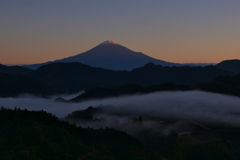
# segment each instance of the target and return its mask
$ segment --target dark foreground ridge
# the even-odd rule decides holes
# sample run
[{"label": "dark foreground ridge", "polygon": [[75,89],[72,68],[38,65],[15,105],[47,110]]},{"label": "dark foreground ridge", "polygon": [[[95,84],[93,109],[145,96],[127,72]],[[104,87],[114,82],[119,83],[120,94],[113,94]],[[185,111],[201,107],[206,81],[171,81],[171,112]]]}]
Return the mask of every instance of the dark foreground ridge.
[{"label": "dark foreground ridge", "polygon": [[[230,159],[237,160],[239,157],[240,148],[239,141],[240,143],[240,138],[238,135],[240,132],[240,128],[233,128],[220,126],[216,126],[203,124],[198,124],[191,121],[182,121],[182,119],[180,124],[179,119],[171,120],[165,119],[165,120],[160,117],[154,117],[154,118],[149,115],[142,115],[137,118],[135,116],[128,113],[124,114],[115,110],[112,110],[111,106],[101,106],[96,108],[90,107],[84,110],[75,111],[68,115],[64,119],[72,123],[75,122],[82,125],[86,125],[95,126],[98,124],[104,125],[105,124],[119,129],[124,130],[135,137],[143,144],[150,149],[154,151],[157,155],[163,159],[174,160],[178,159],[179,160],[223,160]],[[168,128],[168,126],[172,129],[177,130],[167,135],[163,134],[161,131],[162,127]],[[161,118],[161,127],[152,127],[148,128],[148,126],[142,124],[149,124],[148,122],[154,123],[158,123]],[[117,118],[121,119],[125,117],[125,119],[129,118],[128,122],[123,122],[117,121]],[[108,117],[115,117],[116,118],[110,118]]]},{"label": "dark foreground ridge", "polygon": [[31,160],[35,159],[44,160],[60,159],[67,160],[108,160],[141,159],[145,160],[152,159],[158,159],[154,152],[146,148],[136,139],[123,132],[118,131],[114,129],[101,129],[93,130],[95,129],[76,127],[76,125],[71,125],[67,122],[62,121],[53,115],[42,111],[37,112],[17,109],[13,110],[1,108],[0,115],[0,159],[9,160],[18,159]]},{"label": "dark foreground ridge", "polygon": [[[239,136],[240,130],[236,128],[231,128],[211,127],[211,130],[205,131],[200,134],[193,135],[192,137],[179,137],[177,133],[172,133],[166,136],[154,128],[143,130],[136,134],[136,138],[120,131],[106,127],[105,129],[95,129],[78,127],[74,124],[71,125],[67,122],[60,120],[55,116],[44,111],[34,111],[22,110],[15,108],[14,110],[6,109],[2,107],[0,111],[0,159],[8,160],[19,159],[34,159],[45,160],[49,159],[84,160],[124,160],[128,159],[135,160],[161,160],[165,159],[172,160],[220,160],[224,160],[228,159],[235,160],[239,160],[240,145],[240,140]],[[90,107],[86,112],[90,115],[94,109]],[[79,113],[74,116],[84,115],[87,113]],[[142,119],[138,118],[139,123]]]}]

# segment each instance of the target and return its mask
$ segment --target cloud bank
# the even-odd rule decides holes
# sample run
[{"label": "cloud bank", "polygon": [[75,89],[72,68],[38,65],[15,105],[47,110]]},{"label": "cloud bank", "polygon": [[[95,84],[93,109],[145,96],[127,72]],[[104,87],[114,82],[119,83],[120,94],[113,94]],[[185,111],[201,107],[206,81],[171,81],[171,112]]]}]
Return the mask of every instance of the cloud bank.
[{"label": "cloud bank", "polygon": [[29,97],[24,96],[17,98],[0,98],[0,106],[3,106],[7,108],[13,108],[15,107],[23,109],[34,110],[44,110],[53,114],[60,118],[64,117],[68,114],[74,111],[79,110],[85,109],[91,106],[95,107],[101,105],[110,105],[114,106],[114,112],[129,114],[137,114],[135,115],[148,114],[154,116],[168,118],[180,118],[188,119],[200,122],[209,122],[229,124],[240,126],[240,98],[236,97],[218,94],[199,91],[179,91],[175,92],[157,92],[149,94],[143,95],[138,95],[126,96],[115,98],[111,98],[100,100],[95,100],[78,103],[68,103],[54,102],[54,99],[45,99],[34,97],[33,96]]}]

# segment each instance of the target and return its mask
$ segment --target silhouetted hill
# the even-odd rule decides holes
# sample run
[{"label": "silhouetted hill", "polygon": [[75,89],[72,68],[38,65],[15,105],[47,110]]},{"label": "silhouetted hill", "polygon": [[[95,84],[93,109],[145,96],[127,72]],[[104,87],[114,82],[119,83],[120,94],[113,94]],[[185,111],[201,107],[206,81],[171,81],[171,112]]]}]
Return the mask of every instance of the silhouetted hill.
[{"label": "silhouetted hill", "polygon": [[[190,120],[190,121],[185,120],[185,121],[175,119],[174,121],[170,121],[166,123],[162,123],[161,128],[158,124],[149,128],[147,124],[151,123],[151,124],[155,123],[159,124],[159,120],[162,122],[160,117],[149,117],[148,114],[139,116],[138,118],[134,118],[136,113],[132,112],[132,113],[127,112],[124,114],[120,113],[123,111],[116,111],[116,108],[112,106],[103,106],[99,107],[90,107],[84,110],[75,111],[65,117],[64,120],[69,121],[72,123],[76,122],[76,123],[87,126],[95,126],[100,123],[100,126],[109,125],[116,128],[121,130],[125,130],[136,138],[147,147],[156,152],[160,156],[164,159],[173,160],[224,160],[229,159],[234,160],[238,160],[240,157],[239,153],[240,149],[240,139],[239,135],[240,131],[239,128],[216,126],[210,126],[210,128],[206,129],[205,124],[198,124]],[[168,135],[163,134],[161,131],[165,129],[163,128],[166,127],[166,130],[172,130],[178,128],[178,132],[173,132]],[[182,133],[188,131],[191,133],[188,135],[182,136]]]},{"label": "silhouetted hill", "polygon": [[[166,62],[165,61],[156,59],[146,55],[140,52],[135,52],[127,48],[112,41],[105,41],[99,45],[83,53],[77,55],[62,59],[53,61],[53,63],[60,62],[70,63],[74,62],[78,62],[84,64],[86,64],[93,67],[99,67],[107,69],[118,70],[131,70],[134,68],[142,66],[147,63],[151,62],[155,64],[161,64],[162,66],[166,66],[181,65],[181,64]],[[52,62],[45,62],[47,63],[40,64],[28,65],[24,65],[24,67],[35,69],[41,66]]]},{"label": "silhouetted hill", "polygon": [[50,86],[36,80],[25,77],[21,75],[15,75],[1,74],[0,72],[0,97],[12,97],[20,95],[18,94],[30,93],[28,94],[33,94],[39,96],[45,96],[54,94],[56,92],[53,87]]},{"label": "silhouetted hill", "polygon": [[0,148],[0,159],[7,159],[11,160],[15,159],[44,160],[124,160],[128,159],[135,160],[140,160],[159,159],[154,152],[144,146],[135,138],[123,132],[112,129],[101,129],[93,130],[95,129],[76,127],[76,124],[71,125],[67,122],[62,121],[53,115],[42,111],[30,111],[17,109],[13,110],[1,108],[0,113],[0,141],[1,139]]},{"label": "silhouetted hill", "polygon": [[[239,154],[240,148],[239,128],[213,127],[209,130],[193,133],[188,137],[179,137],[177,132],[172,132],[168,136],[153,128],[140,130],[136,133],[134,137],[127,134],[121,131],[107,127],[103,129],[96,129],[77,127],[74,123],[72,124],[59,119],[50,113],[43,111],[35,111],[21,110],[16,108],[13,110],[1,107],[0,114],[0,159],[7,159],[11,160],[18,159],[30,159],[49,160],[53,159],[64,160],[127,160],[159,160],[163,159],[174,160],[223,160],[229,159],[236,160],[240,158]],[[91,107],[82,111],[76,111],[68,115],[68,117],[93,121],[91,116],[99,110]],[[133,123],[125,123],[124,125],[133,126]],[[144,126],[138,122],[139,128]]]},{"label": "silhouetted hill", "polygon": [[217,77],[221,75],[234,75],[233,73],[217,68],[213,66],[199,67],[190,67],[186,66],[180,67],[164,67],[160,65],[154,65],[153,63],[149,63],[139,68],[134,69],[131,71],[116,71],[99,68],[90,67],[90,66],[79,63],[53,63],[43,66],[27,75],[31,78],[35,79],[52,86],[65,91],[72,92],[83,90],[83,89],[88,90],[96,87],[109,88],[109,89],[118,88],[123,85],[131,84],[140,85],[146,87],[152,85],[158,85],[164,83],[171,83],[185,85],[193,84],[199,82],[208,82],[213,80]]},{"label": "silhouetted hill", "polygon": [[47,61],[49,62],[35,64],[26,65],[22,65],[22,67],[34,70],[44,65],[46,65],[52,63],[52,61]]},{"label": "silhouetted hill", "polygon": [[126,71],[117,71],[109,70],[101,68],[97,68],[91,67],[87,65],[79,63],[53,63],[46,65],[42,66],[29,74],[28,76],[31,78],[37,79],[38,80],[49,85],[56,87],[62,90],[70,92],[74,92],[79,91],[85,89],[87,90],[96,87],[108,87],[113,88],[118,87],[122,85],[122,83],[125,83],[124,79],[128,76],[126,75],[130,73]]},{"label": "silhouetted hill", "polygon": [[0,73],[2,73],[14,75],[19,75],[17,74],[25,75],[31,72],[33,70],[29,69],[25,68],[26,67],[16,66],[8,66],[0,64]]},{"label": "silhouetted hill", "polygon": [[112,97],[122,96],[126,95],[139,94],[144,94],[159,91],[172,91],[183,90],[181,91],[189,90],[190,88],[189,86],[185,85],[176,85],[169,83],[163,83],[165,84],[151,86],[147,87],[144,88],[144,87],[137,85],[126,85],[119,87],[121,88],[116,89],[98,88],[100,87],[94,88],[68,101],[73,102],[77,102],[94,99],[100,99]]},{"label": "silhouetted hill", "polygon": [[240,74],[233,76],[220,76],[215,79],[213,81],[206,83],[195,84],[194,88],[199,89],[206,91],[218,93],[231,95],[238,96],[240,97]]},{"label": "silhouetted hill", "polygon": [[240,60],[236,59],[232,60],[226,60],[221,62],[216,65],[216,67],[229,71],[234,72],[232,73],[239,74],[240,72]]},{"label": "silhouetted hill", "polygon": [[211,81],[217,77],[221,75],[235,75],[231,72],[227,71],[214,67],[215,66],[195,67],[184,66],[178,67],[174,66],[172,67],[168,67],[168,66],[164,67],[160,65],[155,65],[152,63],[148,63],[142,67],[134,69],[131,72],[131,76],[135,83],[145,86],[153,85],[157,85],[163,83],[170,83],[188,85],[193,84],[199,82],[207,82]]}]

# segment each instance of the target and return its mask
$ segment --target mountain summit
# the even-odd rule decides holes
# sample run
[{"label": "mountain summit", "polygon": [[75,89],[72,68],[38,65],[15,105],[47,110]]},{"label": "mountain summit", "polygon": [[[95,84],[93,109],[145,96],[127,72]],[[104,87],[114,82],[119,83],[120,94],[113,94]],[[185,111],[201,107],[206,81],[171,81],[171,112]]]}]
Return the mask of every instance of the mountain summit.
[{"label": "mountain summit", "polygon": [[113,44],[117,45],[119,44],[114,41],[106,40],[108,41],[105,41],[101,44]]},{"label": "mountain summit", "polygon": [[[83,64],[86,64],[93,67],[97,67],[114,70],[131,70],[135,68],[140,67],[146,64],[146,63],[150,63],[159,64],[163,66],[172,66],[174,65],[179,66],[180,64],[173,63],[167,62],[153,58],[144,54],[140,52],[135,52],[113,41],[107,40],[95,47],[83,53],[73,56],[58,60],[52,62],[64,62],[64,63],[79,62]],[[33,69],[35,69],[41,66],[42,65],[51,63],[51,62],[47,62],[47,63],[31,65],[25,66],[25,67]]]}]

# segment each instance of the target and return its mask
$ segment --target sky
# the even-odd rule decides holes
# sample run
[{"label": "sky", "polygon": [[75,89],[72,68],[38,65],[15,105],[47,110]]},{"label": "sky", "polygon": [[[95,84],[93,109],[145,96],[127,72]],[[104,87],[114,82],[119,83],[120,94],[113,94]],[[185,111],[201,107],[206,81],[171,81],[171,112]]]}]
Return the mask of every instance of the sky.
[{"label": "sky", "polygon": [[105,0],[70,0],[72,1],[63,0],[0,0],[0,64],[30,64],[46,62],[64,58],[82,53],[90,49],[107,40],[112,40],[134,51],[141,52],[152,57],[170,62],[181,63],[218,63],[223,60],[232,59],[240,59],[240,0],[180,0],[123,0],[119,1]]}]

